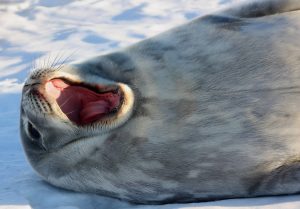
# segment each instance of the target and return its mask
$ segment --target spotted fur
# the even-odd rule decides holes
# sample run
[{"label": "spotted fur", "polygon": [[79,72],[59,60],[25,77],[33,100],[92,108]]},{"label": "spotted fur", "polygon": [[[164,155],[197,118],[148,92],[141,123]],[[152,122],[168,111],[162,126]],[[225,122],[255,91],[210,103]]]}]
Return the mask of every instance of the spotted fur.
[{"label": "spotted fur", "polygon": [[[21,135],[25,151],[32,166],[44,179],[54,185],[77,191],[90,192],[114,197],[138,203],[158,203],[203,201],[230,198],[300,193],[299,173],[300,147],[300,13],[300,2],[296,0],[268,0],[239,6],[196,19],[188,23],[114,53],[96,57],[85,62],[62,67],[59,71],[43,70],[43,78],[36,72],[27,81],[28,87],[24,88],[21,110]],[[73,76],[85,82],[114,83],[121,83],[128,86],[134,94],[131,114],[120,124],[108,129],[110,125],[95,125],[88,127],[78,127],[56,115],[52,104],[37,102],[28,95],[26,90],[42,80],[64,74],[69,77]],[[40,133],[40,137],[29,137],[31,125]]]}]

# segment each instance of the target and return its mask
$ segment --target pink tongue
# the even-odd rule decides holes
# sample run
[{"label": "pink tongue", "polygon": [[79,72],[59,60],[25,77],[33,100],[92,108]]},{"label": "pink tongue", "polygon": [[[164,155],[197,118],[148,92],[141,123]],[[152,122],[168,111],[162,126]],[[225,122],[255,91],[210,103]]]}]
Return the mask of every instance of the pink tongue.
[{"label": "pink tongue", "polygon": [[115,108],[119,106],[120,98],[118,94],[108,93],[99,94],[91,90],[81,86],[73,86],[66,83],[60,79],[54,79],[46,83],[46,92],[50,95],[55,98],[57,102],[61,109],[70,120],[80,125],[82,125],[90,123],[100,119],[104,116],[110,112]]},{"label": "pink tongue", "polygon": [[81,119],[83,123],[88,123],[96,120],[102,116],[104,114],[110,112],[110,106],[108,102],[103,100],[102,102],[101,100],[99,101],[91,102],[89,103],[81,110],[80,115]]}]

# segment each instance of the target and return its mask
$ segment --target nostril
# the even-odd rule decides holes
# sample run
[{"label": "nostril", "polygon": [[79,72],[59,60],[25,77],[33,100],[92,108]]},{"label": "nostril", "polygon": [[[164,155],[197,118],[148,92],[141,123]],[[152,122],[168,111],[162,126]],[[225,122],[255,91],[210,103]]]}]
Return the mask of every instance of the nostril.
[{"label": "nostril", "polygon": [[30,136],[33,140],[39,140],[41,137],[41,135],[33,125],[29,122],[28,123],[28,132]]},{"label": "nostril", "polygon": [[41,82],[36,80],[28,80],[30,81],[26,81],[23,87],[26,91],[28,88],[32,88],[33,87],[41,84]]}]

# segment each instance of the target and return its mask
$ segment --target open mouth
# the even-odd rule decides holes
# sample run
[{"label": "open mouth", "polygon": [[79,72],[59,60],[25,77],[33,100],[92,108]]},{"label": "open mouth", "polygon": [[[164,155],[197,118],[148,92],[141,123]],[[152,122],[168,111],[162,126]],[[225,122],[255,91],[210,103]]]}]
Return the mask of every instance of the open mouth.
[{"label": "open mouth", "polygon": [[55,99],[62,112],[67,116],[69,120],[78,125],[84,125],[99,121],[112,116],[119,111],[122,105],[123,99],[123,93],[118,85],[92,85],[84,83],[79,83],[73,82],[63,78],[56,78],[47,82],[45,87],[48,95]]}]

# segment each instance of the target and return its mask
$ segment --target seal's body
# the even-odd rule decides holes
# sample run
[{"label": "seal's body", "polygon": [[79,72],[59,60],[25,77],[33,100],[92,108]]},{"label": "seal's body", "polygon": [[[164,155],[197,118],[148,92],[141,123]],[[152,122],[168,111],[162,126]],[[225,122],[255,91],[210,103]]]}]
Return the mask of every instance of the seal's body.
[{"label": "seal's body", "polygon": [[288,194],[300,192],[300,47],[300,2],[296,0],[278,0],[252,3],[196,19],[189,23],[132,46],[121,51],[97,57],[82,63],[56,68],[38,70],[31,74],[24,87],[21,110],[21,135],[25,151],[32,166],[45,180],[57,186],[74,190],[101,194],[141,203],[187,202],[228,198]]}]

